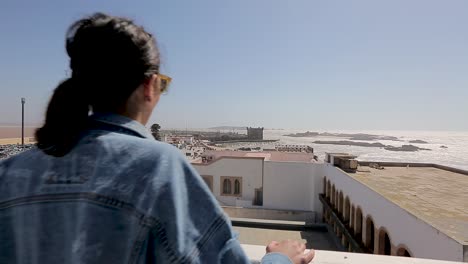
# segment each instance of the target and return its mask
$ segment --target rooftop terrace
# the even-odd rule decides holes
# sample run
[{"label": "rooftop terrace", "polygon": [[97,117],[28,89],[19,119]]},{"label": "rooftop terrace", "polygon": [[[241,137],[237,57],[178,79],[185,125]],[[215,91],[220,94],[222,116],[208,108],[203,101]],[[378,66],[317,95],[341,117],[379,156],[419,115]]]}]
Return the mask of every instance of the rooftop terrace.
[{"label": "rooftop terrace", "polygon": [[468,175],[447,170],[435,167],[412,167],[384,166],[384,169],[377,169],[366,166],[361,166],[356,173],[350,173],[349,176],[359,181],[415,216],[462,244],[467,245],[468,241]]},{"label": "rooftop terrace", "polygon": [[217,151],[211,151],[207,150],[202,156],[213,156],[213,161],[222,158],[230,157],[239,158],[262,158],[266,161],[292,162],[316,162],[314,158],[314,153],[301,153],[291,152],[269,151],[256,152],[242,151],[223,150]]}]

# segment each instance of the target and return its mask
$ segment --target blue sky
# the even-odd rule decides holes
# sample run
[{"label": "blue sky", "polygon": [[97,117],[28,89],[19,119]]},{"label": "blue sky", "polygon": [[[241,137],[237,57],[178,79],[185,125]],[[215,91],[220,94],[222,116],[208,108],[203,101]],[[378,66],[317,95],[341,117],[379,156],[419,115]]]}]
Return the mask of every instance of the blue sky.
[{"label": "blue sky", "polygon": [[0,123],[18,123],[20,115],[20,97],[27,97],[26,121],[30,123],[41,123],[49,96],[60,80],[66,77],[68,62],[64,49],[64,38],[67,27],[75,20],[97,11],[131,17],[157,36],[163,58],[163,71],[174,78],[170,93],[162,98],[158,108],[154,113],[151,122],[159,122],[165,128],[194,128],[224,125],[245,125],[275,128],[324,129],[468,130],[468,0],[390,0],[386,1],[364,0],[349,1],[273,0],[184,0],[158,1],[98,0],[72,1],[56,0],[44,1],[2,0],[0,4],[0,31],[2,35],[0,43]]}]

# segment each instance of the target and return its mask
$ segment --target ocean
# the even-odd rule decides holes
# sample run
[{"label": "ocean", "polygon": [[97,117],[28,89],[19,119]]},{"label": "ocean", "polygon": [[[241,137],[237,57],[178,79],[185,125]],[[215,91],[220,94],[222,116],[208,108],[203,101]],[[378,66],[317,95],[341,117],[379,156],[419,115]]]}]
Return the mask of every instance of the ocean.
[{"label": "ocean", "polygon": [[[278,139],[280,142],[272,143],[240,143],[228,144],[225,146],[234,148],[241,147],[253,147],[260,146],[266,148],[272,148],[276,144],[290,144],[309,145],[313,147],[315,153],[321,161],[323,160],[326,152],[343,152],[352,154],[358,156],[357,160],[370,161],[410,162],[429,163],[433,163],[461,169],[468,170],[468,131],[461,132],[429,131],[398,131],[390,130],[386,131],[372,130],[328,130],[326,131],[314,130],[309,131],[320,132],[355,134],[362,133],[367,134],[398,137],[399,141],[384,140],[366,141],[361,141],[357,140],[354,142],[366,142],[371,143],[378,142],[385,145],[400,146],[404,144],[410,144],[431,150],[422,150],[415,152],[397,152],[386,150],[382,148],[353,146],[335,145],[314,144],[313,141],[332,141],[349,140],[344,138],[320,136],[314,137],[289,137],[284,135],[306,132],[308,130],[270,130],[266,129],[264,132],[264,139]],[[11,127],[3,126],[0,129],[0,138],[20,137],[21,133],[20,127],[10,126]],[[26,127],[25,136],[33,136],[35,127]],[[410,140],[422,140],[428,142],[427,144],[421,144],[409,143]],[[234,132],[245,133],[245,131],[237,130]],[[207,129],[204,131],[219,131],[215,130]],[[226,130],[220,132],[232,132]],[[448,148],[440,148],[445,145]]]},{"label": "ocean", "polygon": [[[349,140],[345,138],[341,138],[324,136],[310,137],[289,137],[284,135],[288,134],[303,133],[307,130],[264,130],[264,139],[280,139],[276,144],[301,144],[313,146],[316,155],[323,161],[326,152],[343,152],[352,154],[358,156],[357,160],[368,161],[408,162],[425,163],[433,163],[461,169],[468,170],[468,132],[417,131],[370,131],[366,130],[358,131],[353,130],[315,131],[314,132],[344,133],[349,134],[355,134],[362,133],[375,135],[392,136],[398,137],[399,141],[384,140],[366,141],[357,140],[354,142],[366,142],[371,143],[378,142],[385,145],[398,146],[409,144],[431,150],[421,150],[414,152],[398,152],[386,150],[382,148],[354,146],[335,145],[313,144],[314,141],[322,140],[332,141]],[[269,147],[273,147],[275,144],[241,143],[227,145],[227,147],[252,147],[256,146]],[[410,140],[422,140],[428,142],[427,144],[421,144],[409,143]],[[440,148],[445,145],[448,148]]]}]

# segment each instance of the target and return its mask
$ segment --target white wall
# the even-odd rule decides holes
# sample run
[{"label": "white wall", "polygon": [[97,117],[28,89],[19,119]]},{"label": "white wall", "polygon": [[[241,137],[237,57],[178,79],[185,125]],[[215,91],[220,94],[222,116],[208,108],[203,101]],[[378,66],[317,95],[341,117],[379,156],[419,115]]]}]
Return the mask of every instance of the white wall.
[{"label": "white wall", "polygon": [[322,185],[322,164],[291,162],[278,162],[266,161],[264,168],[264,181],[263,204],[265,208],[278,209],[314,211],[318,213],[322,211],[318,196],[320,190]]},{"label": "white wall", "polygon": [[302,221],[308,223],[315,223],[316,217],[315,212],[307,211],[286,210],[268,209],[262,207],[248,208],[236,207],[226,206],[222,206],[223,210],[232,218],[239,218],[262,219],[273,220],[296,221]]},{"label": "white wall", "polygon": [[[263,159],[254,159],[250,158],[246,159],[233,158],[225,157],[206,165],[192,164],[194,168],[198,171],[200,175],[209,175],[213,176],[213,192],[221,205],[240,206],[245,206],[252,205],[255,195],[255,189],[262,186],[263,163]],[[221,187],[220,176],[242,177],[242,197],[225,196],[221,196]]]},{"label": "white wall", "polygon": [[[344,199],[349,196],[352,205],[361,207],[363,214],[363,237],[365,237],[365,224],[367,216],[371,214],[376,230],[379,230],[382,226],[386,228],[392,244],[396,246],[402,245],[406,245],[410,251],[413,257],[449,260],[454,261],[463,261],[463,250],[462,246],[452,239],[416,217],[400,207],[351,177],[339,169],[329,164],[324,164],[324,171],[331,184],[335,184],[336,192],[343,191]],[[375,239],[378,240],[378,232],[375,232]]]},{"label": "white wall", "polygon": [[[201,175],[209,175],[213,176],[213,193],[220,202],[221,205],[247,207],[251,206],[255,196],[255,189],[262,187],[262,173],[263,175],[263,208],[293,210],[314,211],[317,215],[317,219],[321,219],[322,207],[317,195],[322,192],[323,186],[323,168],[324,164],[318,163],[292,162],[283,162],[263,161],[263,159],[237,158],[233,158],[225,157],[207,165],[192,164]],[[242,186],[242,197],[221,196],[220,176],[243,177]]]}]

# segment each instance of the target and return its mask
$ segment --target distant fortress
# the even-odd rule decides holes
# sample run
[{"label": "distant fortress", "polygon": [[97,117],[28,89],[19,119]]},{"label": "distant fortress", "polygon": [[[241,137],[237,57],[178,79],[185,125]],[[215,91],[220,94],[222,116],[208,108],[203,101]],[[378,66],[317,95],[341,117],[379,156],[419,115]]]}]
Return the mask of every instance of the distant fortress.
[{"label": "distant fortress", "polygon": [[250,142],[276,142],[280,140],[265,140],[263,135],[264,127],[235,127],[235,130],[247,129],[247,134],[240,134],[234,131],[234,127],[217,127],[212,129],[219,129],[223,128],[224,130],[232,128],[233,132],[221,132],[218,130],[217,132],[211,131],[163,131],[164,134],[179,135],[184,134],[188,134],[192,135],[196,139],[203,140],[207,140],[213,143],[227,143]]},{"label": "distant fortress", "polygon": [[262,127],[255,128],[251,127],[247,127],[247,139],[252,140],[263,140],[263,134],[264,128]]}]

